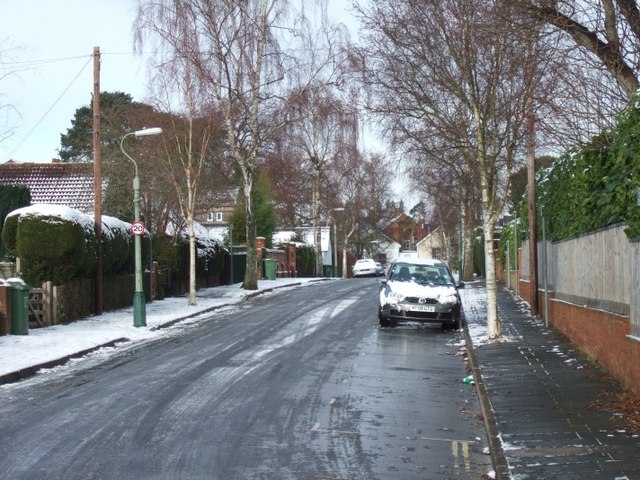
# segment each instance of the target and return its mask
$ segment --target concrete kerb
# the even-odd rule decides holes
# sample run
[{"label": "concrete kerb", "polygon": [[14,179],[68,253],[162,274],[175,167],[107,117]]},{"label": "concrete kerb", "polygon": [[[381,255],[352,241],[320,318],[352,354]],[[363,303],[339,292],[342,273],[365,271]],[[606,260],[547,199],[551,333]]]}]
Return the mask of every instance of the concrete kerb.
[{"label": "concrete kerb", "polygon": [[[39,370],[51,368],[64,365],[71,360],[82,357],[104,348],[114,347],[121,343],[128,342],[129,338],[120,338],[69,355],[50,361],[28,367],[2,375],[0,375],[0,385],[17,382],[36,375]],[[229,305],[222,304],[198,311],[166,322],[151,328],[154,331],[169,327],[186,320],[227,306]],[[299,282],[265,289],[250,293],[240,300],[243,301],[265,293],[280,289],[303,285]],[[316,281],[322,281],[328,279],[319,279]]]},{"label": "concrete kerb", "polygon": [[63,365],[73,359],[82,357],[92,353],[102,348],[114,347],[121,343],[128,342],[129,338],[119,338],[91,348],[87,349],[50,361],[24,368],[17,371],[11,372],[0,376],[0,385],[17,382],[35,375],[41,370]]},{"label": "concrete kerb", "polygon": [[510,477],[507,460],[502,447],[502,442],[498,430],[493,408],[490,401],[483,379],[482,374],[469,332],[466,320],[463,315],[464,333],[469,361],[473,376],[477,392],[487,434],[489,447],[493,466],[497,480],[508,480]]},{"label": "concrete kerb", "polygon": [[[214,306],[171,320],[159,325],[152,327],[153,331],[167,328],[176,324],[194,317],[214,311],[228,306],[228,304],[223,304]],[[297,286],[301,286],[303,282],[299,282],[280,286],[277,286],[253,292],[248,294],[240,300],[243,301],[253,298],[265,293],[271,292],[275,290]],[[316,281],[322,281],[325,279],[320,279]]]}]

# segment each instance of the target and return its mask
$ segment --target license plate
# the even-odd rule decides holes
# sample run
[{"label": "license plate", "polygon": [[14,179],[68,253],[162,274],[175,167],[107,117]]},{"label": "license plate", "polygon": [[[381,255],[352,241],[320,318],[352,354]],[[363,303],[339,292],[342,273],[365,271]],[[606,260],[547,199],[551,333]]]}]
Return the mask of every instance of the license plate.
[{"label": "license plate", "polygon": [[435,312],[435,306],[423,305],[411,305],[407,308],[412,311],[429,312]]}]

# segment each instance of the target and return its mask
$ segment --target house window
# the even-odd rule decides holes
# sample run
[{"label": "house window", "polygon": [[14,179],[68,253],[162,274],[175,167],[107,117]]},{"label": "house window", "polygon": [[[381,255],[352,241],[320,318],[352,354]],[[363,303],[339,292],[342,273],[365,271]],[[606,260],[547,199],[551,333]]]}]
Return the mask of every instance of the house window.
[{"label": "house window", "polygon": [[216,212],[216,222],[222,222],[223,220],[223,213],[221,212]]},{"label": "house window", "polygon": [[213,222],[213,213],[211,212],[207,212],[207,222]]}]

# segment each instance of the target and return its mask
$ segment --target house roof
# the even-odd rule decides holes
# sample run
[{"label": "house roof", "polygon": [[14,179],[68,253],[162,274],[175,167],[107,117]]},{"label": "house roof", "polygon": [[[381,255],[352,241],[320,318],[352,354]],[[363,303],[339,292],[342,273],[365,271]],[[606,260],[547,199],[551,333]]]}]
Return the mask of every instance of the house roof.
[{"label": "house roof", "polygon": [[67,206],[85,213],[92,213],[94,209],[94,184],[93,163],[5,163],[0,166],[0,183],[12,185],[26,185],[30,192],[32,204],[51,204]]},{"label": "house roof", "polygon": [[438,226],[424,237],[424,238],[416,243],[416,246],[419,246],[428,242],[442,229],[442,226]]},{"label": "house roof", "polygon": [[405,213],[402,212],[389,219],[384,219],[382,224],[381,225],[381,229],[384,230],[395,223],[398,223],[401,219],[406,218],[411,218]]}]

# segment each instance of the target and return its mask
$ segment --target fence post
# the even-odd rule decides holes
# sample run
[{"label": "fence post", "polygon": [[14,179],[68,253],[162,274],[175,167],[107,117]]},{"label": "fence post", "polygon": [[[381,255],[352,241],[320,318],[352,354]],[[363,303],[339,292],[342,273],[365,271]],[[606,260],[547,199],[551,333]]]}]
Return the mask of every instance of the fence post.
[{"label": "fence post", "polygon": [[638,264],[640,257],[640,239],[629,239],[630,247],[630,254],[631,275],[632,283],[630,286],[630,319],[631,333],[633,336],[640,337],[640,267]]},{"label": "fence post", "polygon": [[43,317],[44,323],[47,327],[53,325],[52,320],[52,303],[51,299],[52,295],[52,281],[47,281],[42,284],[42,299]]},{"label": "fence post", "polygon": [[287,258],[288,256],[287,264],[287,268],[290,277],[297,277],[296,251],[296,242],[291,242],[287,244]]},{"label": "fence post", "polygon": [[59,286],[53,286],[52,289],[51,299],[52,317],[52,321],[54,325],[60,324],[59,301]]}]

